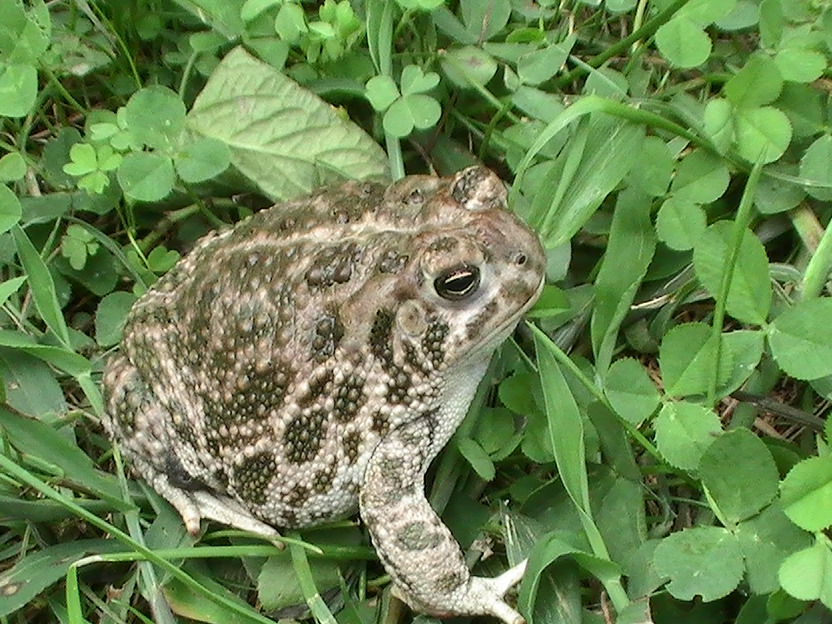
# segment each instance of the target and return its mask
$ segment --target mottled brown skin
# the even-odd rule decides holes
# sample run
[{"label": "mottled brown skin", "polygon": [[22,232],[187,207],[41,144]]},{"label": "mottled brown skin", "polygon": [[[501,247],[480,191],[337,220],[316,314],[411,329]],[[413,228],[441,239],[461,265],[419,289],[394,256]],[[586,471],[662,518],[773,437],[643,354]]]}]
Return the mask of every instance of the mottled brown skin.
[{"label": "mottled brown skin", "polygon": [[539,295],[546,260],[536,236],[505,209],[505,187],[493,173],[475,166],[446,179],[413,175],[389,186],[354,182],[260,212],[234,228],[207,236],[135,304],[128,317],[120,353],[110,360],[105,375],[109,431],[142,476],[177,508],[190,531],[198,532],[201,516],[266,535],[277,535],[273,527],[304,527],[349,516],[359,508],[381,559],[402,598],[418,610],[435,614],[492,614],[512,624],[523,618],[503,601],[503,594],[522,578],[523,563],[494,580],[470,576],[456,541],[425,500],[423,484],[426,468],[459,425],[492,354]]}]

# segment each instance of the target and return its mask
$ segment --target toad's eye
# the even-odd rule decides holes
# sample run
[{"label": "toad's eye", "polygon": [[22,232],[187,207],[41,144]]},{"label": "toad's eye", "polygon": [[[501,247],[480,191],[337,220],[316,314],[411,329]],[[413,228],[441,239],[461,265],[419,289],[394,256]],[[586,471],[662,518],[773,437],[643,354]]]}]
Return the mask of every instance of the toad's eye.
[{"label": "toad's eye", "polygon": [[434,280],[434,287],[438,295],[443,298],[452,301],[457,301],[462,300],[475,293],[479,286],[480,282],[480,271],[476,266],[464,265],[453,268],[444,272]]}]

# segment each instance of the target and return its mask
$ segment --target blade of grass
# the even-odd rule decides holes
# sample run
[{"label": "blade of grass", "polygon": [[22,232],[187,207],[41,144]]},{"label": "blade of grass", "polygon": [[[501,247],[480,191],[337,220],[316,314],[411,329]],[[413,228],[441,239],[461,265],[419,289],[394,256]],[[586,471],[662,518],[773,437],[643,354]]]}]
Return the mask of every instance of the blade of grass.
[{"label": "blade of grass", "polygon": [[[337,624],[336,620],[319,593],[314,581],[305,550],[294,540],[289,546],[295,572],[302,592],[312,614],[319,624]],[[295,540],[300,541],[299,537],[295,532],[289,535]]]},{"label": "blade of grass", "polygon": [[602,112],[618,118],[664,130],[688,140],[692,143],[718,156],[723,156],[711,141],[657,114],[620,102],[594,95],[590,95],[581,98],[548,123],[535,142],[529,149],[517,167],[515,181],[510,192],[509,204],[515,203],[524,174],[536,157],[548,142],[575,120],[594,112]]},{"label": "blade of grass", "polygon": [[[593,518],[589,498],[588,478],[586,470],[583,421],[581,415],[552,350],[553,345],[543,332],[534,328],[534,337],[539,371],[549,425],[549,431],[559,475],[570,498],[577,509],[584,531],[595,556],[606,561],[610,561],[609,551]],[[599,579],[604,585],[616,610],[621,611],[629,605],[630,601],[623,587],[620,574],[611,574]]]},{"label": "blade of grass", "polygon": [[17,225],[11,229],[20,261],[29,278],[29,284],[35,305],[41,317],[63,346],[71,350],[68,330],[60,306],[58,302],[53,279],[45,263],[21,227]]},{"label": "blade of grass", "polygon": [[8,457],[0,454],[0,469],[16,479],[69,509],[76,515],[99,529],[108,533],[116,540],[143,555],[146,559],[206,597],[208,599],[229,609],[246,621],[255,622],[259,624],[273,624],[272,620],[250,609],[245,609],[221,596],[217,596],[192,579],[189,575],[174,564],[159,557],[151,550],[134,540],[127,534],[78,505],[73,501],[15,463]]},{"label": "blade of grass", "polygon": [[743,237],[751,218],[751,209],[755,192],[759,181],[764,161],[760,158],[756,162],[746,183],[733,225],[731,249],[726,259],[721,281],[719,295],[716,300],[713,319],[711,337],[715,344],[713,365],[710,370],[711,374],[708,380],[707,405],[713,406],[716,401],[717,388],[719,381],[720,362],[722,355],[722,333],[729,291],[734,273]]}]

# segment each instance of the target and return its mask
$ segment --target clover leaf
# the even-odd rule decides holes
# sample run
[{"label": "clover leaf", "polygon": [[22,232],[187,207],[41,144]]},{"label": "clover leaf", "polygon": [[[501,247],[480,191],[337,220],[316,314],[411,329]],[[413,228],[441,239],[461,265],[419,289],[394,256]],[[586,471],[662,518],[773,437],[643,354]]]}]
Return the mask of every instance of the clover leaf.
[{"label": "clover leaf", "polygon": [[422,69],[415,65],[408,65],[403,69],[399,88],[390,76],[377,76],[370,79],[366,85],[365,94],[368,100],[375,110],[384,113],[383,124],[385,131],[399,139],[412,133],[414,129],[423,130],[434,126],[441,116],[441,107],[436,99],[424,93],[436,87],[439,82],[439,76],[434,72],[424,73]]}]

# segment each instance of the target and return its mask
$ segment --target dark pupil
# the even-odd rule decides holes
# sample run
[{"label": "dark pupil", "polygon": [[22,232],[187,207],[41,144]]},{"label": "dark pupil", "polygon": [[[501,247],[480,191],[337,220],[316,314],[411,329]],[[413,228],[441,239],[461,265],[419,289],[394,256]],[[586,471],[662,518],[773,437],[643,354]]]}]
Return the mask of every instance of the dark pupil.
[{"label": "dark pupil", "polygon": [[446,299],[451,300],[460,300],[475,292],[479,285],[480,277],[480,273],[478,268],[473,266],[462,266],[450,270],[437,277],[434,283],[437,294]]}]

